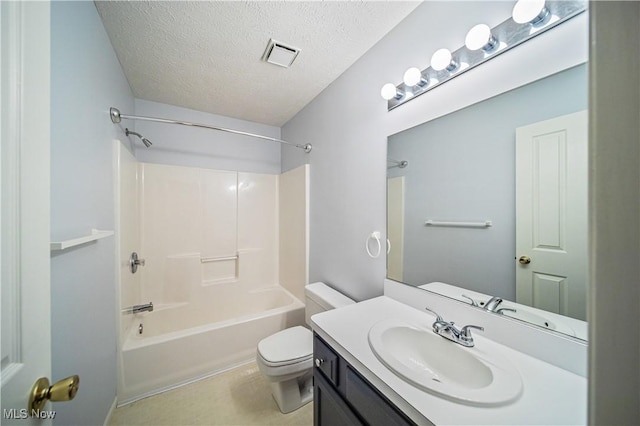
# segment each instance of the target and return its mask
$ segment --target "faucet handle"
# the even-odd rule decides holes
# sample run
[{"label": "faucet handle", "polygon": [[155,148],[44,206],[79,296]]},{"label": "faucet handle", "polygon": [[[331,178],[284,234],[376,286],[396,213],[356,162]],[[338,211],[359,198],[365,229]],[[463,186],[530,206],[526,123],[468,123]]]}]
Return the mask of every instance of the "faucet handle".
[{"label": "faucet handle", "polygon": [[471,305],[475,307],[477,307],[479,306],[477,302],[477,301],[470,297],[464,294],[461,295],[461,296],[467,299],[469,299]]},{"label": "faucet handle", "polygon": [[510,312],[517,312],[516,309],[508,308],[501,308],[496,311],[497,314],[503,315],[505,311]]},{"label": "faucet handle", "polygon": [[137,253],[138,252],[132,252],[129,259],[129,264],[131,272],[132,273],[136,273],[138,266],[145,266],[145,259],[140,259]]},{"label": "faucet handle", "polygon": [[425,307],[425,311],[426,310],[432,313],[436,316],[436,322],[444,322],[444,320],[438,313],[427,307]]},{"label": "faucet handle", "polygon": [[472,341],[472,336],[470,330],[471,329],[476,329],[480,331],[484,331],[484,327],[473,325],[468,325],[463,327],[460,331],[460,336],[464,338]]}]

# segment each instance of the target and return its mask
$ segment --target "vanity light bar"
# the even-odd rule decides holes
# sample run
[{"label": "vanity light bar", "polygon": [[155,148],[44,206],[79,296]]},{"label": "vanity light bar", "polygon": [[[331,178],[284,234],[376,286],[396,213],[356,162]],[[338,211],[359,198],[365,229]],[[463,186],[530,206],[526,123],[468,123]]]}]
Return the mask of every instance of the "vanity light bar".
[{"label": "vanity light bar", "polygon": [[[556,26],[578,15],[587,9],[587,0],[558,0],[554,1],[534,0],[519,0],[514,8],[514,16],[506,20],[490,30],[486,37],[486,42],[479,49],[473,41],[470,47],[464,46],[455,51],[450,53],[450,57],[446,55],[448,49],[440,49],[434,56],[435,63],[421,71],[418,78],[413,78],[396,86],[393,93],[393,87],[387,87],[382,97],[387,100],[389,111],[425,93],[463,73]],[[523,4],[528,7],[540,5],[540,9],[530,21],[521,23],[515,21],[522,21],[520,10]],[[475,31],[474,37],[486,34],[486,28],[475,28],[470,31]],[[385,86],[394,86],[391,82]]]}]

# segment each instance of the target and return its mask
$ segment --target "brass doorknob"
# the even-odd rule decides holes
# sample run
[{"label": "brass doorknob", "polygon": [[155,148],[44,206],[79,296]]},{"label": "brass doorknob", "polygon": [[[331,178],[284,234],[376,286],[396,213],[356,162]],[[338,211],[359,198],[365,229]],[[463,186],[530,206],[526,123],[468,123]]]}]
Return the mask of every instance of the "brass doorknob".
[{"label": "brass doorknob", "polygon": [[518,263],[525,265],[531,263],[531,258],[527,256],[521,256],[518,261],[520,262]]},{"label": "brass doorknob", "polygon": [[79,387],[79,375],[73,375],[57,382],[50,386],[49,380],[45,377],[38,379],[35,383],[31,391],[29,401],[28,412],[37,411],[41,410],[49,399],[54,402],[59,401],[68,401],[74,399]]}]

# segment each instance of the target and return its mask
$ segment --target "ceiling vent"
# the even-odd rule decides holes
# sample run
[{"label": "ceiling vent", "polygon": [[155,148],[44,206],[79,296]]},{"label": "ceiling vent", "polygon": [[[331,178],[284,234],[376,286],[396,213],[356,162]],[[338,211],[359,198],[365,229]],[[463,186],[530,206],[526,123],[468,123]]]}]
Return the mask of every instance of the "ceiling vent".
[{"label": "ceiling vent", "polygon": [[285,45],[272,39],[271,38],[263,55],[262,60],[272,64],[287,68],[290,67],[300,51],[300,49]]}]

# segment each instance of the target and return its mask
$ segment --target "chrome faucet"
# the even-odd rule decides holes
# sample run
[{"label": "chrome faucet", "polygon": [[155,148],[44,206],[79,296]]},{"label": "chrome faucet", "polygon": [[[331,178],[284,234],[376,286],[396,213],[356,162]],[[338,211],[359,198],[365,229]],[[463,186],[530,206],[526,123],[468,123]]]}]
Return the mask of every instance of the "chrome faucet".
[{"label": "chrome faucet", "polygon": [[428,308],[424,308],[428,311],[436,315],[436,321],[432,324],[433,332],[447,339],[466,347],[474,347],[474,341],[470,330],[473,329],[484,331],[483,327],[472,325],[463,326],[462,329],[458,329],[453,322],[447,322],[438,314],[434,311]]},{"label": "chrome faucet", "polygon": [[154,308],[152,302],[148,302],[150,303],[138,305],[134,305],[130,307],[126,308],[123,309],[123,313],[127,313],[134,314],[145,312],[152,312]]},{"label": "chrome faucet", "polygon": [[516,312],[516,310],[515,309],[507,308],[498,308],[498,307],[503,301],[503,299],[499,297],[492,297],[484,306],[484,310],[495,313],[499,314],[503,314],[506,311]]},{"label": "chrome faucet", "polygon": [[492,297],[489,301],[487,301],[484,307],[484,309],[491,312],[495,312],[497,311],[497,307],[503,302],[503,299],[499,297],[495,296],[496,297]]},{"label": "chrome faucet", "polygon": [[135,305],[132,307],[132,311],[135,315],[135,313],[139,313],[147,311],[148,312],[152,312],[154,307],[152,302],[147,303],[149,304]]}]

